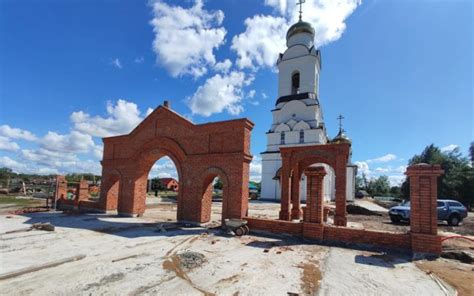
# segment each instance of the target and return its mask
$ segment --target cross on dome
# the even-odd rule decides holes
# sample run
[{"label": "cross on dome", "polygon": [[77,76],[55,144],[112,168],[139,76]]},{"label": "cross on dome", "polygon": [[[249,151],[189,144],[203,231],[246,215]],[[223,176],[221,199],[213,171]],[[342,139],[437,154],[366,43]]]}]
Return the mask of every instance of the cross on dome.
[{"label": "cross on dome", "polygon": [[299,0],[296,4],[296,5],[300,5],[299,16],[299,20],[302,21],[302,4],[305,3],[306,0]]},{"label": "cross on dome", "polygon": [[339,119],[339,129],[342,130],[342,120],[346,118],[344,117],[340,114],[337,118],[338,121]]}]

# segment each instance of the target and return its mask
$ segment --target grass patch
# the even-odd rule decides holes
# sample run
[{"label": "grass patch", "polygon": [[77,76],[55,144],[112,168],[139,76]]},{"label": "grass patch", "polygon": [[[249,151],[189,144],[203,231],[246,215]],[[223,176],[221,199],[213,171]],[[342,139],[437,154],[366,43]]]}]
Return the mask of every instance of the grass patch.
[{"label": "grass patch", "polygon": [[18,206],[22,206],[37,205],[42,202],[37,200],[23,199],[18,199],[14,197],[10,196],[0,195],[0,204],[13,204]]}]

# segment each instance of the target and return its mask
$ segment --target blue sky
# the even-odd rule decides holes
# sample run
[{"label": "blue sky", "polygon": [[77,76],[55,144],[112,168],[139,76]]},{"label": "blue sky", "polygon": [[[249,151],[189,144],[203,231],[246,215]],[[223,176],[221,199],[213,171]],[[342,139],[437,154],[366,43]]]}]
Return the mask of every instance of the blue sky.
[{"label": "blue sky", "polygon": [[[258,179],[260,168],[259,153],[265,151],[265,133],[271,125],[271,111],[277,98],[277,74],[274,66],[278,53],[284,51],[284,36],[288,27],[297,17],[295,1],[287,0],[130,1],[7,1],[0,1],[0,166],[7,166],[19,172],[58,173],[89,171],[100,173],[101,137],[125,133],[134,127],[149,111],[168,99],[173,109],[197,123],[247,117],[256,124],[252,136],[252,152],[256,157],[251,168],[251,178]],[[330,137],[337,133],[337,115],[345,115],[344,127],[353,141],[353,159],[368,176],[389,175],[393,183],[399,182],[408,159],[427,145],[433,143],[448,150],[456,146],[465,154],[473,135],[473,1],[346,0],[342,1],[306,1],[303,18],[315,26],[317,43],[322,51],[323,65],[320,87],[320,101]],[[165,160],[154,168],[153,174],[174,175],[173,165]]]}]

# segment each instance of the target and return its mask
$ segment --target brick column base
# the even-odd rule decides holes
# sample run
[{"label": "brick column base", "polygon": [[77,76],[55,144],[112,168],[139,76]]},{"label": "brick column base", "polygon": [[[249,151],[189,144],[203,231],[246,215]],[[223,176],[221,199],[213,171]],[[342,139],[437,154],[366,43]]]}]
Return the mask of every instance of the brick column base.
[{"label": "brick column base", "polygon": [[300,208],[294,208],[294,206],[291,210],[291,219],[294,220],[300,220],[302,216],[302,212]]},{"label": "brick column base", "polygon": [[411,233],[411,247],[413,252],[422,253],[427,253],[434,254],[440,256],[442,248],[441,237],[437,235],[415,233]]},{"label": "brick column base", "polygon": [[339,226],[347,226],[347,217],[341,216],[335,216],[334,219],[334,225]]},{"label": "brick column base", "polygon": [[290,220],[290,212],[281,210],[279,212],[279,220],[286,220],[286,221]]}]

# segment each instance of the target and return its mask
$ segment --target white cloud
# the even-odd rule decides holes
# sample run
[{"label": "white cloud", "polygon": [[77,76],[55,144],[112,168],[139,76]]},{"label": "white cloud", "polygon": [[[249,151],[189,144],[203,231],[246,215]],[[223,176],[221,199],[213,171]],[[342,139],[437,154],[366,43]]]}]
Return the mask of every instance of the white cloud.
[{"label": "white cloud", "polygon": [[390,168],[383,168],[379,167],[374,170],[374,171],[378,173],[386,173],[390,171]]},{"label": "white cloud", "polygon": [[208,65],[214,65],[216,61],[214,53],[214,49],[216,49],[225,42],[226,30],[220,26],[224,18],[224,14],[221,10],[213,11],[208,11],[203,8],[203,0],[196,0],[193,6],[187,9],[179,6],[171,6],[160,0],[157,0],[152,3],[153,11],[153,18],[150,23],[153,27],[155,35],[153,43],[153,49],[157,56],[157,63],[163,65],[174,78],[184,74],[189,74],[195,77],[199,77],[206,73]]},{"label": "white cloud", "polygon": [[122,69],[123,68],[121,63],[120,59],[116,58],[111,62],[112,65],[118,69]]},{"label": "white cloud", "polygon": [[176,168],[173,161],[168,157],[163,157],[153,165],[149,173],[149,174],[148,178],[154,178],[156,177],[161,178],[165,178],[169,177],[173,178],[178,179],[177,169]]},{"label": "white cloud", "polygon": [[[246,31],[232,39],[232,48],[238,55],[237,65],[241,68],[256,68],[261,66],[272,67],[274,66],[279,53],[284,51],[286,32],[290,25],[296,22],[298,17],[298,8],[293,0],[266,0],[265,4],[274,8],[279,16],[263,15],[256,15],[245,20]],[[315,30],[315,46],[320,47],[331,42],[339,39],[345,30],[346,26],[345,21],[353,12],[361,2],[361,0],[342,0],[338,1],[330,0],[307,0],[304,6],[303,20],[312,24]]]},{"label": "white cloud", "polygon": [[443,146],[440,150],[443,152],[451,152],[456,149],[460,147],[459,146],[454,144],[449,144],[451,145],[448,145],[444,147]]},{"label": "white cloud", "polygon": [[[143,120],[141,113],[136,104],[125,100],[120,99],[115,104],[109,101],[107,104],[107,117],[95,116],[93,117],[83,111],[73,112],[70,117],[70,118],[74,125],[74,129],[86,134],[99,137],[106,137],[120,135],[129,133],[134,128]],[[147,113],[149,112],[153,110],[148,110]]]},{"label": "white cloud", "polygon": [[187,99],[187,103],[193,114],[198,114],[207,117],[215,113],[219,113],[225,110],[232,115],[239,115],[243,110],[243,106],[241,105],[242,95],[242,88],[250,84],[253,78],[247,78],[244,72],[233,71],[226,75],[217,74],[212,77],[207,79],[205,83],[197,89],[193,96]]},{"label": "white cloud", "polygon": [[44,175],[53,174],[58,174],[58,172],[55,168],[46,167],[40,166],[42,167],[35,166],[21,162],[18,161],[5,156],[4,157],[0,157],[0,167],[6,167],[12,169],[14,172],[19,173],[27,173]]},{"label": "white cloud", "polygon": [[268,97],[268,95],[264,92],[262,92],[262,97],[263,99],[267,99]]},{"label": "white cloud", "polygon": [[[303,20],[312,24],[315,30],[315,43],[316,47],[320,47],[326,44],[339,39],[342,35],[346,28],[345,20],[347,19],[362,2],[361,0],[341,0],[337,1],[331,0],[308,0],[303,5]],[[279,13],[287,18],[291,23],[295,23],[298,19],[298,15],[299,6],[297,6],[293,0],[266,0],[265,4],[278,10]]]},{"label": "white cloud", "polygon": [[217,72],[228,73],[232,65],[232,63],[229,59],[225,59],[223,62],[219,62],[215,64],[214,69]]},{"label": "white cloud", "polygon": [[101,175],[101,166],[98,160],[83,159],[79,159],[75,153],[71,153],[52,151],[42,148],[34,150],[25,149],[21,151],[21,158],[27,162],[28,166],[16,166],[16,170],[20,172],[30,173],[45,174],[89,173]]},{"label": "white cloud", "polygon": [[18,144],[5,137],[1,136],[0,137],[0,150],[7,151],[16,151],[20,148]]},{"label": "white cloud", "polygon": [[8,125],[1,125],[0,128],[0,136],[2,136],[13,139],[20,139],[30,141],[35,141],[37,138],[34,134],[28,131],[17,128],[13,128]]},{"label": "white cloud", "polygon": [[369,175],[371,172],[369,168],[369,166],[367,162],[361,161],[356,161],[355,164],[357,165],[358,169],[358,173],[363,174]]},{"label": "white cloud", "polygon": [[388,178],[389,181],[391,186],[400,186],[402,184],[406,177],[402,175],[392,175],[388,176]]},{"label": "white cloud", "polygon": [[395,160],[397,158],[396,155],[390,153],[383,156],[376,158],[367,160],[367,163],[380,162],[387,162]]},{"label": "white cloud", "polygon": [[140,64],[144,62],[144,58],[142,57],[136,57],[134,60],[135,63]]},{"label": "white cloud", "polygon": [[59,167],[65,162],[69,163],[74,162],[78,160],[77,156],[73,153],[69,152],[65,152],[53,151],[42,148],[34,150],[32,149],[23,149],[21,152],[21,159],[37,164],[54,167]]},{"label": "white cloud", "polygon": [[252,68],[254,69],[260,66],[274,67],[279,53],[284,51],[285,47],[285,36],[288,25],[287,20],[281,17],[258,15],[245,19],[245,24],[246,28],[245,32],[233,37],[231,49],[235,51],[238,55],[237,64],[238,68]]},{"label": "white cloud", "polygon": [[254,98],[256,93],[256,91],[254,90],[250,90],[247,95],[248,98]]},{"label": "white cloud", "polygon": [[63,135],[49,131],[40,141],[40,146],[45,149],[52,151],[65,152],[87,152],[91,150],[95,145],[91,136],[77,131],[73,131],[69,134]]},{"label": "white cloud", "polygon": [[103,157],[103,146],[101,145],[95,145],[94,149],[93,147],[93,152],[94,156],[98,159],[102,159]]}]

